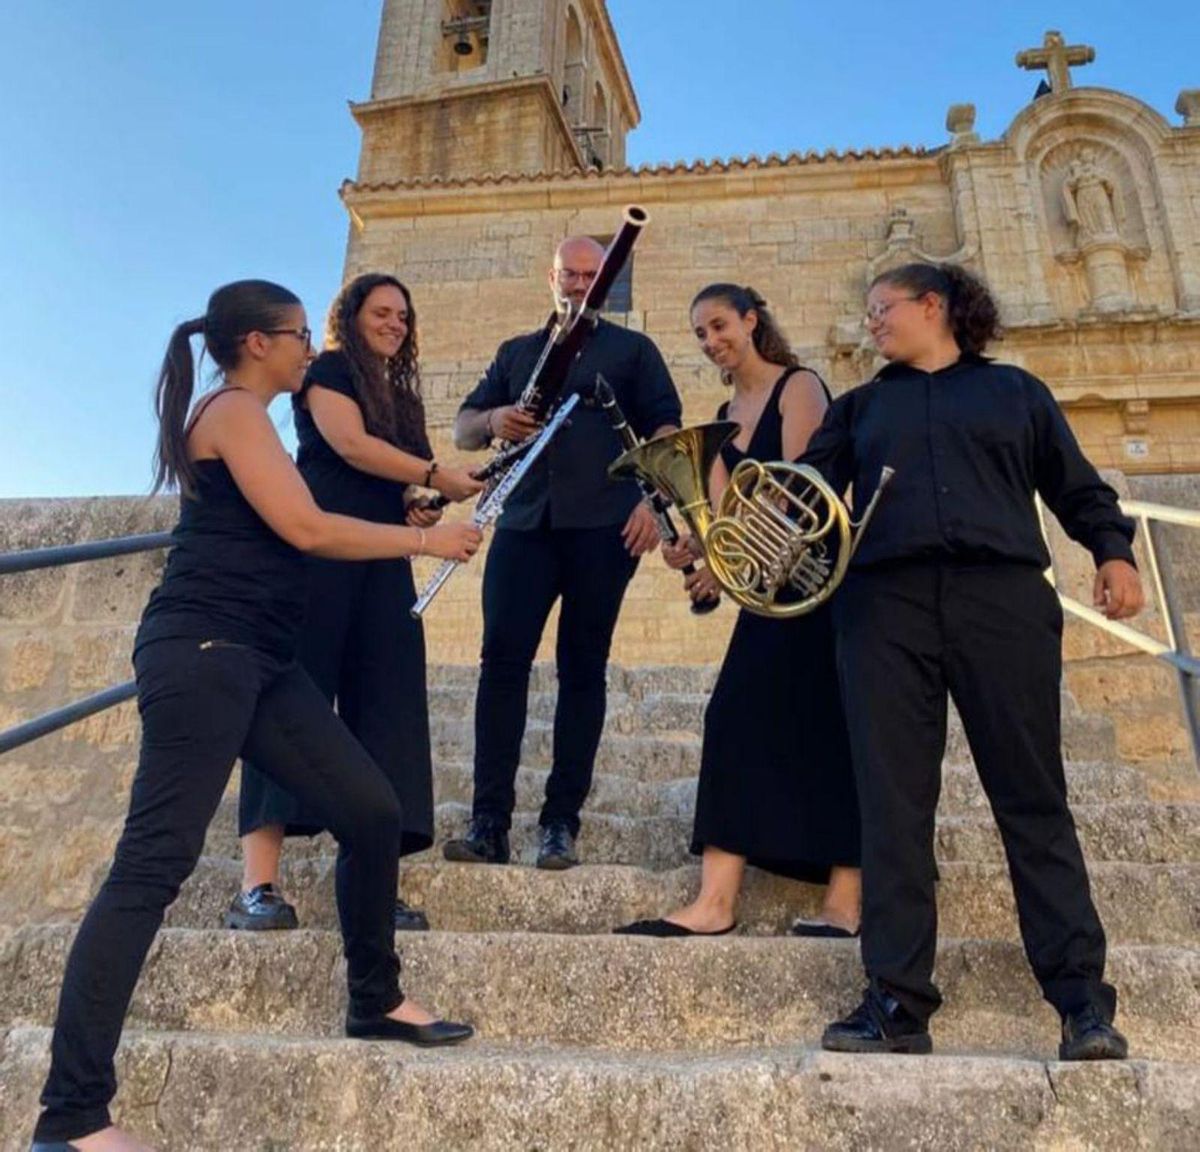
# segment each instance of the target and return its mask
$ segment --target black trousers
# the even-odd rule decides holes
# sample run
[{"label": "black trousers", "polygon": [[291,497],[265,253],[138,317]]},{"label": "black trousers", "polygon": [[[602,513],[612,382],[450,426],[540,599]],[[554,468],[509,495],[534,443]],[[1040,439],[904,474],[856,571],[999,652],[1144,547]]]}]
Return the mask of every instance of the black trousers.
[{"label": "black trousers", "polygon": [[[422,623],[410,615],[415,593],[411,564],[405,559],[356,562],[309,559],[307,567],[308,590],[304,625],[298,644],[297,659],[329,702],[336,701],[338,715],[388,778],[399,799],[402,813],[401,856],[421,851],[433,843],[433,793],[426,671],[426,650]],[[324,827],[317,813],[307,808],[253,764],[243,764],[239,805],[239,836],[268,824],[282,824],[289,835],[314,835]]]},{"label": "black trousers", "polygon": [[1112,1019],[1116,992],[1103,982],[1106,941],[1094,904],[1067,796],[1061,754],[1060,704],[1062,613],[1054,591],[1037,569],[1015,565],[962,565],[927,563],[850,574],[834,601],[839,675],[847,714],[863,828],[862,959],[873,988],[891,993],[915,1016],[926,1020],[942,1002],[932,979],[937,935],[934,834],[950,694],[959,710],[978,772],[1000,830],[1009,867],[1026,954],[1047,1000],[1063,1014],[1093,1003]]},{"label": "black trousers", "polygon": [[508,830],[515,801],[515,782],[526,718],[530,670],[552,605],[561,597],[556,649],[558,686],[553,735],[553,762],[540,819],[542,825],[564,821],[576,835],[580,827],[579,812],[588,794],[606,710],[606,667],[613,632],[627,585],[638,564],[625,549],[618,526],[588,529],[557,529],[544,526],[532,531],[497,530],[488,552],[483,583],[484,637],[475,715],[474,817]]},{"label": "black trousers", "polygon": [[53,1039],[51,1069],[41,1098],[45,1109],[36,1128],[37,1140],[62,1141],[90,1134],[110,1124],[108,1106],[116,1090],[113,1059],[134,987],[163,915],[194,868],[237,756],[252,754],[262,769],[320,813],[339,841],[336,890],[348,972],[350,1006],[358,1016],[388,1012],[403,1000],[392,930],[401,811],[388,781],[333,713],[307,675],[295,663],[283,664],[248,647],[213,643],[205,649],[192,639],[148,643],[134,656],[143,739],[127,818],[109,874],[78,930],[66,967]]}]

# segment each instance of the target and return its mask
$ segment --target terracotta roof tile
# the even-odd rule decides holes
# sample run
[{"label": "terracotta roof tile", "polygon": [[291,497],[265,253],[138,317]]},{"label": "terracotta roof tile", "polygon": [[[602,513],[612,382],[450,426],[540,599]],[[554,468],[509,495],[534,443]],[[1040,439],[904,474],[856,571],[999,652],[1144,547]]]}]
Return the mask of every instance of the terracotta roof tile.
[{"label": "terracotta roof tile", "polygon": [[592,181],[640,175],[710,175],[761,169],[776,169],[823,163],[910,159],[933,155],[921,145],[879,148],[793,152],[783,155],[771,153],[761,158],[755,154],[728,159],[663,162],[599,171],[595,169],[575,169],[529,173],[508,172],[488,173],[467,177],[449,178],[436,175],[391,181],[363,183],[347,180],[342,183],[342,191],[366,193],[426,188],[451,188],[540,183],[553,180]]}]

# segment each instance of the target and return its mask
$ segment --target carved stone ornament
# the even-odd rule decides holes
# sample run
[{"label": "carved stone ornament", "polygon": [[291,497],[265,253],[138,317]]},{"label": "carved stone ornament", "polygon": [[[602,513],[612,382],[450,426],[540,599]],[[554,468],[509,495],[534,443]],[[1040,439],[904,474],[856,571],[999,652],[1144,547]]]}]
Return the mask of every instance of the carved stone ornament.
[{"label": "carved stone ornament", "polygon": [[1132,171],[1117,151],[1087,140],[1066,144],[1047,155],[1042,167],[1041,178],[1048,225],[1056,258],[1064,264],[1083,263],[1089,300],[1088,311],[1096,313],[1127,312],[1138,307],[1129,274],[1130,260],[1145,259],[1150,252]]}]

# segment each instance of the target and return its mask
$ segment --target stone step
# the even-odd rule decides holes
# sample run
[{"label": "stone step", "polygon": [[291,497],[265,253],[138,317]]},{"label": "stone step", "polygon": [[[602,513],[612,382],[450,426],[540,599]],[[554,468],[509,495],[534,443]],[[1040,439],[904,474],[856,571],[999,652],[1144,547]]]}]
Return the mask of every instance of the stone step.
[{"label": "stone step", "polygon": [[[1200,863],[1200,805],[1138,802],[1077,804],[1072,808],[1085,854],[1090,861],[1125,861],[1133,863]],[[691,816],[641,818],[601,813],[585,814],[579,842],[581,857],[589,863],[636,865],[662,871],[692,862],[688,849],[692,827]],[[997,862],[1004,858],[1001,842],[990,813],[982,811],[942,817],[937,824],[936,849],[939,862],[968,861]],[[232,797],[224,798],[206,839],[205,855],[232,857],[237,855],[236,804]],[[511,838],[515,861],[532,863],[536,856],[537,818],[533,812],[516,813]],[[442,803],[435,812],[436,845],[464,832],[471,812],[465,804]],[[298,837],[289,842],[288,852],[291,857],[330,855],[334,851],[328,835],[307,839]]]},{"label": "stone step", "polygon": [[[163,1152],[203,1152],[404,1148],[418,1152],[554,1149],[720,1148],[732,1152],[820,1149],[831,1152],[905,1148],[1084,1148],[1101,1152],[1182,1152],[1195,1147],[1195,1117],[1200,1109],[1200,1068],[1143,1061],[1075,1065],[989,1056],[853,1057],[805,1049],[797,1045],[722,1055],[606,1053],[577,1049],[541,1050],[477,1041],[445,1051],[363,1042],[129,1030],[118,1055],[117,1119]],[[0,1130],[11,1135],[2,1147],[25,1152],[48,1059],[49,1032],[38,1028],[15,1028],[0,1037]]]},{"label": "stone step", "polygon": [[[858,1002],[863,981],[856,942],[742,937],[689,941],[603,936],[429,932],[401,934],[405,990],[443,1014],[475,1024],[484,1040],[638,1050],[678,1049],[715,1050],[766,1044],[815,1043],[825,1023]],[[339,936],[332,932],[246,933],[165,929],[153,946],[131,1007],[130,1026],[172,1030],[227,1031],[330,1037],[339,1034],[346,1002]],[[938,947],[937,972],[946,1003],[935,1021],[935,1043],[983,1052],[1050,1057],[1056,1052],[1057,1016],[1041,999],[1019,946],[1010,943],[944,940]],[[1152,946],[1111,947],[1107,975],[1120,991],[1122,1028],[1139,1058],[1200,1063],[1194,1020],[1200,1017],[1200,950]],[[71,925],[25,928],[8,941],[0,958],[0,1018],[18,1026],[52,1022]]]},{"label": "stone step", "polygon": [[[405,1147],[419,1149],[714,1147],[733,1149],[934,1147],[1070,1147],[1172,1150],[1190,1147],[1187,1117],[1197,1098],[1197,1072],[1188,1066],[1142,1062],[1084,1066],[984,1057],[871,1060],[790,1048],[715,1058],[680,1054],[667,1061],[630,1055],[611,1057],[583,1051],[541,1052],[477,1043],[444,1052],[399,1052],[394,1047],[326,1041],[278,1041],[267,1046],[244,1036],[133,1032],[121,1052],[120,1069],[126,1082],[147,1081],[160,1089],[153,1110],[132,1102],[118,1113],[135,1131],[164,1149]],[[2,1057],[18,1103],[34,1097],[44,1063],[45,1033],[22,1028],[9,1035]],[[231,1107],[215,1115],[194,1092],[198,1082]],[[306,1109],[296,1109],[290,1096],[295,1084],[304,1083]],[[387,1100],[387,1108],[354,1106],[372,1100]]]},{"label": "stone step", "polygon": [[[705,696],[650,696],[634,706],[637,711],[609,713],[597,760],[597,768],[629,774],[629,765],[640,779],[691,775],[698,771]],[[1110,720],[1063,709],[1063,758],[1072,761],[1116,761],[1116,739]],[[431,733],[435,759],[471,759],[474,746],[474,722],[470,704],[466,701],[444,712],[431,711]],[[548,766],[552,757],[552,725],[549,695],[532,699],[522,750],[522,761],[538,767]],[[955,764],[972,762],[969,747],[960,721],[952,713],[948,726],[945,760]],[[688,748],[688,766],[664,775],[657,755],[643,751],[646,745],[664,744]]]},{"label": "stone step", "polygon": [[[662,781],[643,781],[610,772],[597,772],[584,811],[629,816],[692,816],[695,806],[696,778]],[[1074,801],[1090,803],[1145,800],[1147,796],[1146,780],[1138,770],[1128,765],[1104,763],[1074,763],[1067,765],[1068,792]],[[940,811],[945,814],[988,810],[987,800],[973,765],[945,765]],[[434,775],[436,801],[470,805],[474,792],[472,763],[460,760],[439,762]],[[549,769],[522,766],[516,776],[516,811],[539,811],[542,803]]]},{"label": "stone step", "polygon": [[[400,891],[410,903],[425,910],[435,928],[449,931],[602,934],[619,924],[661,915],[693,899],[699,886],[699,867],[692,865],[666,872],[612,865],[584,865],[564,873],[549,873],[522,866],[497,867],[457,865],[440,862],[402,864]],[[1101,863],[1090,866],[1091,888],[1111,943],[1195,946],[1200,939],[1200,865],[1156,865]],[[943,864],[938,895],[940,932],[949,937],[1017,940],[1017,928],[1007,868],[1004,864]],[[818,886],[792,882],[752,868],[747,874],[739,917],[744,933],[759,935],[782,935],[795,917],[817,915],[823,890]],[[215,929],[240,884],[241,866],[233,860],[205,856],[167,915],[170,926]],[[335,929],[337,925],[333,880],[333,857],[297,860],[284,866],[283,886],[305,928]]]}]

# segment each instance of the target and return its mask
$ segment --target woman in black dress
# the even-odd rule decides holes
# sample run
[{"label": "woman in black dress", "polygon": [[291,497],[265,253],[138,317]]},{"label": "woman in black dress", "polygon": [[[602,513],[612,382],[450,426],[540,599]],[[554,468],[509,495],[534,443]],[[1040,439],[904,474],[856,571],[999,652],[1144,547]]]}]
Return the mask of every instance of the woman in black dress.
[{"label": "woman in black dress", "polygon": [[[816,922],[797,921],[791,930],[798,935],[854,936],[859,923],[859,820],[843,711],[838,690],[829,609],[824,606],[809,614],[777,621],[741,611],[707,710],[691,852],[702,855],[701,888],[695,901],[661,919],[637,922],[616,931],[631,934],[663,936],[719,935],[732,930],[746,863],[792,878],[827,885],[822,913]],[[800,367],[762,299],[752,288],[717,283],[702,290],[692,303],[691,320],[703,350],[733,388],[732,400],[721,406],[718,418],[738,421],[742,430],[723,450],[710,479],[711,498],[718,501],[733,467],[743,459],[790,460],[801,454],[829,404],[828,392],[817,375]],[[680,567],[700,554],[689,541],[667,552],[669,564]],[[693,595],[717,587],[707,568],[700,568],[691,580]]]},{"label": "woman in black dress", "polygon": [[[378,522],[430,528],[441,516],[426,507],[416,487],[432,488],[458,502],[483,488],[466,471],[433,462],[419,385],[417,318],[408,289],[392,276],[366,273],[345,284],[329,310],[325,351],[310,365],[302,391],[293,399],[299,445],[298,466],[320,508]],[[404,814],[400,856],[418,852],[433,843],[432,773],[423,626],[409,614],[416,595],[410,561],[398,558],[363,564],[313,559],[308,566],[308,600],[297,658],[392,783]],[[238,818],[244,857],[243,887],[225,917],[229,927],[246,929],[295,928],[295,912],[278,891],[280,853],[285,835],[314,835],[325,828],[319,818],[251,765],[244,765]],[[397,929],[428,929],[425,915],[397,897],[395,920]]]},{"label": "woman in black dress", "polygon": [[[337,891],[349,986],[348,1035],[440,1045],[467,1038],[470,1027],[436,1020],[400,992],[392,922],[402,812],[388,781],[293,660],[303,601],[303,552],[345,560],[369,561],[424,553],[464,560],[477,550],[482,536],[468,524],[422,528],[376,524],[324,512],[316,505],[279,440],[266,408],[276,395],[299,390],[311,355],[305,312],[292,292],[265,281],[240,281],[215,291],[202,317],[179,326],[171,338],[158,389],[160,425],[158,483],[179,483],[180,516],[163,576],[144,611],[133,649],[142,737],[128,816],[108,875],[78,930],[66,965],[33,1150],[75,1148],[85,1152],[133,1152],[145,1146],[111,1124],[108,1106],[116,1090],[114,1057],[132,993],[165,911],[194,867],[237,756],[247,755],[319,813],[338,839]],[[221,384],[187,416],[195,382],[190,339],[198,334],[221,373]]]}]

